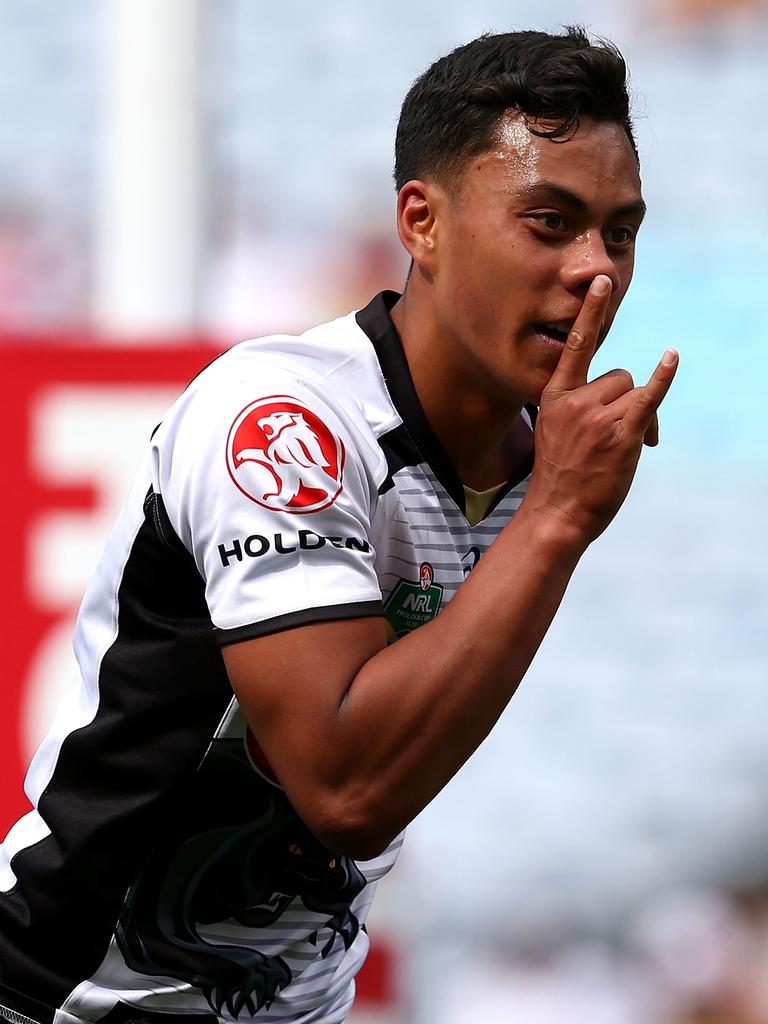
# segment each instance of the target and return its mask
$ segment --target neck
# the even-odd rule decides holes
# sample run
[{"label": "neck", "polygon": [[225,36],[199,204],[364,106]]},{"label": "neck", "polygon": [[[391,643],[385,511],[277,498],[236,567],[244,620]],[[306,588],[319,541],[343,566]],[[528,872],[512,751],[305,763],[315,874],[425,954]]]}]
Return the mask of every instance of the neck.
[{"label": "neck", "polygon": [[400,336],[413,381],[422,406],[431,426],[451,460],[462,482],[476,490],[484,490],[507,480],[515,474],[529,454],[531,445],[531,432],[521,417],[523,402],[509,403],[473,378],[472,367],[462,365],[456,357],[457,349],[447,332],[441,330],[430,303],[424,300],[411,284],[391,311],[392,319]]}]

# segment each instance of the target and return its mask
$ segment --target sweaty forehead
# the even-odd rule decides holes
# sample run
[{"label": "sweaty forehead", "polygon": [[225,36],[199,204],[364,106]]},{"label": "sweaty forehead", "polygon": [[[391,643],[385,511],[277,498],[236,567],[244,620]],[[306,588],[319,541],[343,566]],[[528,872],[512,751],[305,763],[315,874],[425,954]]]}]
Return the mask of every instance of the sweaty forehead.
[{"label": "sweaty forehead", "polygon": [[[475,169],[488,185],[495,184],[508,192],[531,188],[541,181],[552,182],[578,194],[595,194],[608,188],[616,202],[629,203],[640,199],[641,185],[636,156],[623,127],[616,122],[598,122],[586,117],[573,135],[564,140],[551,140],[532,133],[521,114],[513,114],[500,120],[492,147],[474,161]],[[535,122],[531,122],[533,129],[540,126]],[[546,130],[547,123],[539,125]]]}]

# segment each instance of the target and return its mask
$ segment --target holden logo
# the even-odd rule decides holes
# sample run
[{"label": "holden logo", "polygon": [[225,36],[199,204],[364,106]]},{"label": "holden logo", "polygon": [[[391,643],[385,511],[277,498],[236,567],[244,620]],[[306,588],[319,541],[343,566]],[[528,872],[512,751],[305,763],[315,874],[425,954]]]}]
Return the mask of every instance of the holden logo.
[{"label": "holden logo", "polygon": [[227,464],[231,478],[242,493],[256,503],[271,510],[300,514],[316,512],[331,505],[341,492],[345,453],[344,444],[315,413],[288,396],[268,396],[252,402],[239,413],[230,430],[227,443]]}]

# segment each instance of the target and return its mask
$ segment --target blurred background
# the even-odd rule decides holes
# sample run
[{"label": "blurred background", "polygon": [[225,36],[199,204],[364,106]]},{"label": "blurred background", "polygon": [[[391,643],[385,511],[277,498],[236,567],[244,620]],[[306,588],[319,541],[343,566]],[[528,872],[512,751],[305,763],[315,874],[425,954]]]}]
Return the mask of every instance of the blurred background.
[{"label": "blurred background", "polygon": [[412,827],[400,863],[382,889],[371,926],[375,950],[362,982],[356,1024],[696,1024],[768,1023],[768,462],[765,452],[768,338],[762,306],[768,249],[767,8],[762,0],[542,0],[535,10],[514,0],[390,0],[386,3],[221,0],[0,0],[0,343],[4,477],[4,712],[0,726],[0,832],[25,810],[20,778],[59,697],[74,679],[69,639],[76,608],[148,433],[180,388],[217,351],[255,333],[296,330],[361,305],[383,287],[401,287],[407,266],[395,234],[391,152],[399,105],[412,80],[439,55],[486,30],[548,28],[577,21],[617,42],[629,60],[648,214],[641,236],[635,281],[596,369],[622,364],[642,378],[668,343],[682,351],[679,376],[662,412],[662,447],[645,455],[623,514],[586,556],[533,668],[490,739]]}]

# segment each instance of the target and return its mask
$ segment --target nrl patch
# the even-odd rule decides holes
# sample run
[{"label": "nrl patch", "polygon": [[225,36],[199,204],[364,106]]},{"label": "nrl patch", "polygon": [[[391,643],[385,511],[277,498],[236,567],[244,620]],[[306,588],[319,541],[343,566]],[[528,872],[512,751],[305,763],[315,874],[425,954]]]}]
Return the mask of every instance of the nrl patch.
[{"label": "nrl patch", "polygon": [[434,582],[434,572],[430,563],[426,562],[421,565],[417,582],[400,579],[392,591],[384,606],[385,617],[393,636],[399,638],[435,618],[440,608],[443,595],[443,586]]}]

